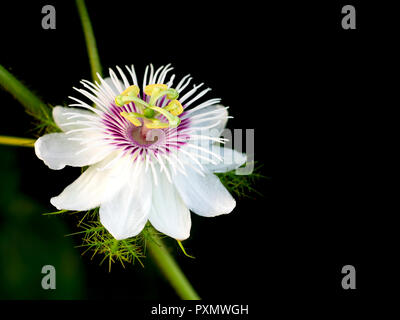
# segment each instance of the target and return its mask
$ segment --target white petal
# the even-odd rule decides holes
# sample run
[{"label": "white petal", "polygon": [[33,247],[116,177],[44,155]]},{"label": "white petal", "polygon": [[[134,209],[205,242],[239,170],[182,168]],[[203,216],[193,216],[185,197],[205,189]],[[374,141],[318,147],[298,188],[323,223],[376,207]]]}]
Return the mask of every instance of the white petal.
[{"label": "white petal", "polygon": [[90,167],[77,179],[74,182],[64,189],[62,193],[56,197],[54,197],[49,201],[59,210],[77,210],[82,211],[92,209],[97,207],[102,203],[106,202],[113,198],[118,192],[127,182],[127,175],[126,173],[130,167],[127,159],[122,159],[115,165],[108,169],[100,170],[113,158],[110,157]]},{"label": "white petal", "polygon": [[127,184],[110,200],[101,204],[100,209],[100,221],[107,230],[113,235],[115,239],[120,240],[135,236],[141,232],[147,222],[152,202],[152,186],[151,177],[146,176],[144,169],[139,163],[140,166],[126,173],[129,177]]},{"label": "white petal", "polygon": [[247,159],[246,155],[230,148],[220,147],[213,144],[212,151],[223,158],[223,161],[220,161],[216,164],[205,164],[205,167],[209,169],[210,171],[219,173],[223,172],[227,172],[236,169],[245,163]]},{"label": "white petal", "polygon": [[[88,126],[87,124],[75,123],[81,121],[89,121],[87,117],[90,116],[96,116],[94,113],[86,110],[75,108],[69,108],[67,107],[55,106],[52,113],[55,121],[57,125],[62,131],[67,132],[71,130],[76,129],[83,128]],[[68,119],[71,118],[73,119]]]},{"label": "white petal", "polygon": [[187,168],[186,172],[187,176],[180,175],[178,174],[174,176],[174,183],[183,200],[190,210],[202,216],[210,217],[230,213],[236,205],[236,203],[234,199],[214,174],[207,172],[203,176],[191,169]]},{"label": "white petal", "polygon": [[[228,112],[224,106],[220,105],[212,105],[193,112],[188,117],[192,122],[191,127],[196,128],[194,134],[198,134],[216,137],[220,137],[222,132],[227,124],[228,118]],[[217,123],[217,125],[212,126]],[[208,127],[213,126],[210,128]]]},{"label": "white petal", "polygon": [[153,187],[153,203],[149,219],[154,228],[163,233],[171,237],[179,240],[183,240],[188,238],[190,234],[191,223],[190,212],[177,191],[176,190],[174,185],[170,183],[164,174],[159,174],[159,181],[158,185]]},{"label": "white petal", "polygon": [[[81,141],[71,140],[76,138],[80,139],[85,136],[86,133],[80,132],[75,132],[70,134],[62,133],[55,133],[47,134],[39,138],[35,143],[35,152],[38,158],[44,161],[44,163],[52,169],[57,170],[64,168],[67,165],[76,167],[80,167],[93,164],[98,162],[105,158],[111,151],[110,147],[106,146],[98,146],[94,143],[85,144],[81,145]],[[88,139],[92,139],[93,135],[88,133]]]}]

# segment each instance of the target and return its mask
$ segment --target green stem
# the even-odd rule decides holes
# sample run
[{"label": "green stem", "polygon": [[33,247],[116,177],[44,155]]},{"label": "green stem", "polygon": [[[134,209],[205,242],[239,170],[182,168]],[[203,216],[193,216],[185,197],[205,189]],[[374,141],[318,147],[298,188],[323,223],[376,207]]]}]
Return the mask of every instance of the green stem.
[{"label": "green stem", "polygon": [[160,269],[163,274],[175,290],[182,300],[200,300],[200,298],[176,262],[170,254],[159,236],[153,231],[151,234],[152,239],[147,242],[148,249],[150,254]]},{"label": "green stem", "polygon": [[76,0],[76,3],[80,17],[82,25],[87,47],[90,65],[91,67],[92,77],[93,81],[99,80],[96,73],[102,74],[102,69],[97,49],[96,41],[93,30],[87,10],[85,4],[84,0]]},{"label": "green stem", "polygon": [[18,146],[29,147],[33,147],[35,142],[35,140],[33,139],[16,137],[6,136],[0,136],[0,144],[7,145]]},{"label": "green stem", "polygon": [[34,94],[27,88],[16,78],[2,66],[0,64],[0,85],[7,91],[24,106],[29,113],[36,118],[43,121],[49,120],[51,112],[50,108],[44,103]]}]

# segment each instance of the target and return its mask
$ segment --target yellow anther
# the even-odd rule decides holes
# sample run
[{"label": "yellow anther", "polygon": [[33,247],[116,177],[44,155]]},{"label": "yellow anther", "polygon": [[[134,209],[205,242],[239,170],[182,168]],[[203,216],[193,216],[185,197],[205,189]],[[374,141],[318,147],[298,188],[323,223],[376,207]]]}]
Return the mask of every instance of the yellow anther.
[{"label": "yellow anther", "polygon": [[131,96],[135,96],[135,97],[139,94],[140,90],[138,86],[134,85],[130,86],[123,91],[120,95],[123,96],[127,96],[127,95]]},{"label": "yellow anther", "polygon": [[144,93],[149,96],[153,96],[152,95],[157,93],[161,91],[162,90],[167,90],[168,88],[168,86],[164,84],[149,84],[151,85],[147,85],[144,89]]},{"label": "yellow anther", "polygon": [[138,95],[140,91],[139,87],[135,85],[132,85],[127,88],[119,95],[115,97],[115,101],[116,105],[120,107],[133,101],[136,102],[143,102],[139,97],[138,99]]},{"label": "yellow anther", "polygon": [[165,123],[160,121],[161,120],[155,119],[145,119],[144,122],[144,124],[147,128],[152,129],[160,129],[167,128],[169,127],[169,123]]},{"label": "yellow anther", "polygon": [[183,108],[181,104],[178,100],[172,100],[164,109],[168,111],[172,114],[176,116],[182,113],[183,112]]},{"label": "yellow anther", "polygon": [[120,115],[129,121],[136,126],[142,126],[142,124],[140,120],[133,115],[131,115],[126,112],[121,112]]},{"label": "yellow anther", "polygon": [[159,123],[146,123],[145,126],[150,129],[160,129],[167,128],[169,127],[169,123],[165,123],[161,122]]}]

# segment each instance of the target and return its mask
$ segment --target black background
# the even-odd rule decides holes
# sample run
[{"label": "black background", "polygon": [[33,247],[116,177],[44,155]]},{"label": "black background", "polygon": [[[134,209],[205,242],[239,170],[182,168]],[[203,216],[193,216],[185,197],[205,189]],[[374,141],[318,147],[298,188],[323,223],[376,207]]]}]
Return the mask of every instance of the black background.
[{"label": "black background", "polygon": [[[197,260],[186,259],[176,247],[178,261],[201,296],[213,301],[256,301],[263,304],[302,302],[303,307],[313,309],[322,302],[338,308],[371,298],[395,296],[398,266],[395,262],[398,240],[394,220],[395,208],[389,204],[395,193],[391,183],[390,150],[397,147],[389,142],[394,103],[388,101],[393,83],[389,78],[394,69],[392,44],[396,21],[389,8],[358,2],[304,3],[300,4],[243,2],[222,4],[215,2],[158,4],[151,2],[113,1],[109,3],[87,1],[104,73],[110,67],[134,63],[138,74],[143,75],[145,65],[152,62],[155,66],[172,63],[178,77],[190,73],[198,83],[204,82],[214,90],[208,96],[221,97],[235,118],[230,120],[228,128],[255,128],[255,160],[264,163],[263,173],[271,178],[256,185],[265,196],[254,200],[240,200],[234,214],[209,220],[193,215],[192,237],[184,244]],[[90,69],[78,14],[74,2],[38,2],[26,4],[17,3],[2,10],[2,29],[0,62],[47,102],[54,105],[65,103],[81,79],[90,79]],[[116,266],[110,275],[107,269],[84,257],[87,268],[88,299],[177,299],[174,293],[150,265],[143,270],[136,266],[125,270]],[[60,192],[78,173],[70,167],[59,172],[49,170],[30,150],[20,149],[19,158],[25,192],[47,204],[50,197]],[[31,120],[7,93],[0,91],[2,103],[1,134],[31,137]],[[355,4],[357,12],[357,30],[341,29],[341,7],[346,4]],[[57,12],[56,30],[42,30],[41,25],[41,9],[44,4],[54,4]],[[357,289],[345,291],[341,288],[342,266],[352,264],[357,270]],[[73,230],[75,221],[67,220]]]}]

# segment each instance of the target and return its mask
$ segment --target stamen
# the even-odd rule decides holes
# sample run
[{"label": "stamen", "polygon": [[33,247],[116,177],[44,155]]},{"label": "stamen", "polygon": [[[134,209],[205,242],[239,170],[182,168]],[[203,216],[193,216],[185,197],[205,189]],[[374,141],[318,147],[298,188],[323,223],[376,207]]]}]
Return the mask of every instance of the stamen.
[{"label": "stamen", "polygon": [[166,110],[162,108],[154,106],[152,106],[148,108],[150,108],[164,115],[167,119],[169,123],[169,127],[173,127],[171,128],[177,127],[180,123],[180,118],[172,114]]},{"label": "stamen", "polygon": [[125,96],[124,95],[134,96],[138,96],[138,95],[140,92],[140,90],[138,86],[134,85],[130,86],[124,90],[121,94],[121,95]]},{"label": "stamen", "polygon": [[137,103],[139,106],[142,105],[147,106],[148,104],[144,101],[142,99],[138,98],[138,95],[140,91],[139,87],[135,85],[132,85],[126,89],[119,95],[115,97],[115,102],[117,106],[121,107],[128,103],[133,102]]},{"label": "stamen", "polygon": [[164,90],[163,91],[168,89],[168,86],[164,84],[149,84],[151,85],[147,85],[144,89],[144,93],[149,96],[151,96],[156,93],[162,90]]},{"label": "stamen", "polygon": [[145,128],[146,127],[150,129],[160,129],[167,128],[171,125],[169,123],[165,123],[161,121],[158,119],[152,118],[154,119],[147,119],[147,117],[144,121]]},{"label": "stamen", "polygon": [[120,115],[129,121],[136,126],[142,126],[142,125],[141,121],[136,117],[142,117],[143,115],[132,112],[133,113],[121,112]]},{"label": "stamen", "polygon": [[168,99],[171,100],[177,99],[179,96],[179,92],[176,90],[172,88],[168,88],[166,85],[162,84],[153,84],[145,87],[144,91],[150,98],[149,104],[154,106],[158,100],[159,99],[164,96],[167,96]]},{"label": "stamen", "polygon": [[[117,106],[121,107],[128,103],[133,102],[138,106],[141,113],[131,112],[120,112],[121,115],[136,126],[141,126],[142,122],[137,118],[143,118],[145,127],[153,129],[166,128],[170,127],[174,128],[179,125],[181,120],[176,116],[183,112],[183,108],[180,102],[176,100],[179,96],[178,91],[163,84],[149,84],[144,89],[144,93],[150,97],[149,103],[146,102],[138,97],[140,90],[136,85],[130,86],[114,99]],[[167,99],[171,100],[165,108],[163,108],[156,106],[156,102],[165,95]],[[168,123],[165,123],[156,117],[161,114],[168,119]]]},{"label": "stamen", "polygon": [[183,112],[183,108],[181,104],[178,100],[172,100],[164,109],[170,112],[171,114],[176,116],[182,113]]}]

